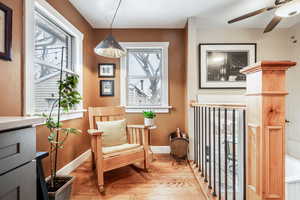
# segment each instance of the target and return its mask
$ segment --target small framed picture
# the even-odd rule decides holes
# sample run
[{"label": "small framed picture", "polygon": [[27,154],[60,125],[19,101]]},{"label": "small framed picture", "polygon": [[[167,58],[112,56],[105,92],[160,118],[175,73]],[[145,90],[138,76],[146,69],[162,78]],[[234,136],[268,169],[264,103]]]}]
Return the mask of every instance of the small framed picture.
[{"label": "small framed picture", "polygon": [[11,61],[11,55],[12,37],[12,9],[8,7],[2,3],[0,3],[0,59],[7,60]]},{"label": "small framed picture", "polygon": [[247,66],[256,63],[256,43],[207,43],[205,44],[199,44],[199,64],[200,89],[244,89],[246,86],[246,76],[240,73],[240,70]]},{"label": "small framed picture", "polygon": [[100,63],[98,66],[98,77],[101,78],[111,78],[115,77],[115,64],[113,63]]},{"label": "small framed picture", "polygon": [[114,80],[100,80],[100,96],[114,96]]}]

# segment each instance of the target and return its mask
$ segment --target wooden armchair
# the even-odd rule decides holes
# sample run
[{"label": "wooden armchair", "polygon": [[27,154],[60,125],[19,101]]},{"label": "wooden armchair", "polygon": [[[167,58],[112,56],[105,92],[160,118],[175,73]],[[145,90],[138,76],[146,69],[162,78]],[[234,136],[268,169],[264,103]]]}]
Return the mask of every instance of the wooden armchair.
[{"label": "wooden armchair", "polygon": [[[88,109],[89,117],[89,122],[90,128],[88,132],[91,136],[91,145],[93,160],[93,167],[96,167],[98,186],[100,192],[104,192],[104,178],[103,176],[104,172],[139,162],[143,162],[145,170],[147,170],[149,166],[149,154],[148,138],[149,130],[147,126],[141,125],[127,125],[126,131],[128,144],[118,146],[115,147],[122,149],[118,151],[111,151],[107,148],[102,146],[102,134],[104,133],[96,129],[96,121],[111,121],[125,119],[125,111],[124,107],[91,107]],[[134,148],[124,148],[124,146],[134,146],[130,144],[136,144]]]}]

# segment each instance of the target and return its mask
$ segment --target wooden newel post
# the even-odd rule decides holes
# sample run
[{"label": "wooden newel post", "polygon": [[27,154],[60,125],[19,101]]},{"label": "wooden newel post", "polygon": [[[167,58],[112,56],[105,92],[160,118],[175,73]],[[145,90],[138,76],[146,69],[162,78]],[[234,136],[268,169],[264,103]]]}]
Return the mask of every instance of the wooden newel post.
[{"label": "wooden newel post", "polygon": [[276,200],[285,200],[285,186],[284,182],[285,178],[285,97],[287,94],[285,83],[286,75],[286,70],[290,67],[295,66],[296,62],[284,61],[263,61],[248,67],[244,68],[241,72],[247,75],[247,134],[246,138],[247,142],[246,155],[246,194],[248,200],[265,200],[269,199]]}]

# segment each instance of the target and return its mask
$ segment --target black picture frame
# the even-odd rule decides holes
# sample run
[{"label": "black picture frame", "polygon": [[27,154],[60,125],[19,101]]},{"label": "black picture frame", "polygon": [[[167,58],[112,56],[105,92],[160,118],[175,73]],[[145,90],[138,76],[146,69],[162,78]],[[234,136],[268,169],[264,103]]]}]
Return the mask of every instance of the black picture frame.
[{"label": "black picture frame", "polygon": [[[114,95],[114,80],[100,80],[100,96],[109,97],[115,96]],[[112,87],[110,88],[111,92],[104,91],[106,90],[104,89],[109,89],[104,87]]]},{"label": "black picture frame", "polygon": [[203,69],[201,65],[201,47],[205,45],[248,45],[253,46],[254,50],[254,62],[257,62],[257,44],[255,43],[200,43],[199,46],[198,50],[199,60],[198,74],[199,78],[199,89],[244,89],[247,87],[207,87],[202,85],[202,81],[201,77],[202,69]]},{"label": "black picture frame", "polygon": [[5,17],[4,24],[4,44],[4,52],[1,52],[0,50],[0,59],[11,61],[12,60],[11,56],[12,40],[12,17],[13,13],[12,9],[8,7],[2,3],[0,3],[0,10],[5,13],[4,16]]},{"label": "black picture frame", "polygon": [[[114,78],[115,76],[116,64],[114,63],[99,63],[98,66],[98,77],[101,78]],[[113,74],[111,75],[105,75],[101,74],[102,70],[102,66],[103,67],[106,66],[111,66],[112,68],[112,70]]]}]

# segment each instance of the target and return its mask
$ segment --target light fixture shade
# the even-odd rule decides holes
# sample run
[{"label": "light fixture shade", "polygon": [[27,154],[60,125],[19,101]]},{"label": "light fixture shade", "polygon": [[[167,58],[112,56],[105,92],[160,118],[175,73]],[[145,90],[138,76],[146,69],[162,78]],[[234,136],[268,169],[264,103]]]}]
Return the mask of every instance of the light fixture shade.
[{"label": "light fixture shade", "polygon": [[119,58],[125,55],[126,53],[126,52],[116,40],[112,35],[113,34],[109,34],[105,39],[98,44],[94,50],[96,54],[106,57],[113,58]]},{"label": "light fixture shade", "polygon": [[292,1],[288,3],[287,3],[280,7],[276,10],[275,15],[280,16],[278,17],[283,17],[285,18],[294,16],[300,14],[300,2],[299,0],[295,0],[293,1]]}]

